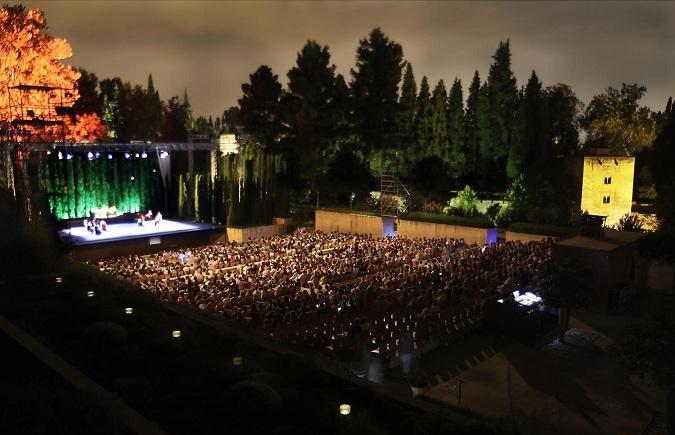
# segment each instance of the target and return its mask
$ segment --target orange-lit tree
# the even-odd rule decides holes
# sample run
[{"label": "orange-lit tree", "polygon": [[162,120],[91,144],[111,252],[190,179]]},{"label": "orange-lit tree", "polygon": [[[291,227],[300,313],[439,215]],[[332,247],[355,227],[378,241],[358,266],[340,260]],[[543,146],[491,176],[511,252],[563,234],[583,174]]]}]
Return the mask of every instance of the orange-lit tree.
[{"label": "orange-lit tree", "polygon": [[[47,29],[44,13],[37,9],[26,10],[22,5],[5,6],[0,9],[0,93],[0,121],[10,122],[23,114],[11,109],[19,103],[31,109],[30,117],[36,119],[53,119],[62,116],[67,128],[66,135],[71,141],[83,137],[90,141],[105,139],[107,131],[97,116],[87,116],[83,119],[67,120],[62,113],[54,113],[54,92],[33,92],[22,93],[13,91],[18,85],[39,86],[64,90],[57,104],[62,107],[71,107],[79,97],[76,82],[80,76],[79,72],[60,61],[73,55],[71,48],[66,40],[53,37],[46,33]],[[31,132],[30,140],[49,141],[62,139],[63,132],[53,127]],[[26,135],[20,134],[13,139],[20,141],[29,140]],[[87,134],[82,135],[82,130],[86,130]],[[28,126],[28,131],[36,128]]]}]

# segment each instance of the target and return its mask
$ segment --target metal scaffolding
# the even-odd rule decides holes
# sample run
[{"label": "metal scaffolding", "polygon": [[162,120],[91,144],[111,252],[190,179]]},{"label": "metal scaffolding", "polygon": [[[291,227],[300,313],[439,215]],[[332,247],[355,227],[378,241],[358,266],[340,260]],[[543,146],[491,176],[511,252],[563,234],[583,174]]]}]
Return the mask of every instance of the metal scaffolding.
[{"label": "metal scaffolding", "polygon": [[34,144],[60,142],[65,144],[66,119],[75,101],[72,90],[56,87],[37,85],[20,85],[5,88],[7,105],[0,112],[4,115],[0,122],[0,143],[2,150],[2,171],[4,187],[13,194],[24,217],[27,222],[33,222],[41,206],[35,199],[35,194],[42,191],[38,175],[39,162],[41,151],[46,151],[46,147],[35,148]]},{"label": "metal scaffolding", "polygon": [[398,217],[399,209],[399,201],[403,194],[410,196],[410,194],[405,186],[400,181],[398,177],[392,172],[388,172],[381,175],[380,204],[381,212],[381,216]]}]

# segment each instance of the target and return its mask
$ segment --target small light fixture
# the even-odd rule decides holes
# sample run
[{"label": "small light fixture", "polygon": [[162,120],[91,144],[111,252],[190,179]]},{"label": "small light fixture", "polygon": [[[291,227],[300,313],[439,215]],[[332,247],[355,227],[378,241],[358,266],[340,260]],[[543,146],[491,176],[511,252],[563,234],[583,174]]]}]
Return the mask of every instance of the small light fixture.
[{"label": "small light fixture", "polygon": [[88,291],[87,293],[87,297],[92,298],[94,297],[94,291]]},{"label": "small light fixture", "polygon": [[58,151],[58,159],[61,160],[63,159],[63,155],[61,151]]},{"label": "small light fixture", "polygon": [[142,158],[144,159],[147,158],[147,154],[146,152],[142,152],[141,157]]},{"label": "small light fixture", "polygon": [[139,158],[139,153],[135,153],[135,157],[138,158]]},{"label": "small light fixture", "polygon": [[164,159],[169,156],[168,152],[164,151],[161,151],[160,154],[160,158],[162,159]]},{"label": "small light fixture", "polygon": [[175,338],[181,338],[181,331],[179,330],[175,330],[173,331],[172,332],[172,337]]},{"label": "small light fixture", "polygon": [[124,310],[125,314],[129,315],[133,314],[133,308],[131,307],[126,307]]},{"label": "small light fixture", "polygon": [[55,280],[55,282],[60,284],[61,283],[63,282],[63,278],[61,277],[56,277]]},{"label": "small light fixture", "polygon": [[125,152],[124,155],[125,159],[128,159],[132,156],[127,152]]},{"label": "small light fixture", "polygon": [[339,407],[339,413],[342,415],[349,415],[351,412],[351,406],[348,404],[341,404]]},{"label": "small light fixture", "polygon": [[243,365],[243,357],[239,356],[235,356],[237,357],[233,357],[233,366],[236,368],[241,368]]},{"label": "small light fixture", "polygon": [[134,175],[133,177],[132,175],[130,178],[131,181],[134,181],[135,179]]},{"label": "small light fixture", "polygon": [[112,154],[109,153],[107,156],[108,160],[111,160],[113,158]]}]

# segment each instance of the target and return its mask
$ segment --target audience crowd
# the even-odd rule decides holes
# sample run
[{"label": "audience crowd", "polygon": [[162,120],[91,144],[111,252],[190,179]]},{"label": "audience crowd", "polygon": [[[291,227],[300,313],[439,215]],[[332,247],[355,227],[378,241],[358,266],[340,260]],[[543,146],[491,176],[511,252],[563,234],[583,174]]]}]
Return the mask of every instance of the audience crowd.
[{"label": "audience crowd", "polygon": [[408,320],[408,325],[458,313],[480,313],[485,301],[514,290],[517,286],[526,284],[537,265],[549,258],[551,242],[507,242],[483,246],[469,246],[461,240],[389,238],[376,238],[366,235],[299,231],[293,234],[241,243],[218,244],[184,250],[165,251],[157,254],[125,257],[98,262],[98,267],[103,271],[135,282],[164,301],[190,305],[237,320],[281,338],[316,345],[329,345],[347,333],[382,318]]}]

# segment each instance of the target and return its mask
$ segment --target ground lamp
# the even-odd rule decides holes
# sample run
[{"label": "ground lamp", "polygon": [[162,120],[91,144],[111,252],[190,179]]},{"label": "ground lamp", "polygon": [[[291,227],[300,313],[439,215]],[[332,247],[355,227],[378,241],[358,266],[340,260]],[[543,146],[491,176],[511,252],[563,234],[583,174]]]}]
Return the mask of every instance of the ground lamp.
[{"label": "ground lamp", "polygon": [[348,404],[341,404],[339,407],[339,413],[342,415],[349,415],[351,412],[351,406]]},{"label": "ground lamp", "polygon": [[125,314],[129,315],[133,314],[133,308],[131,307],[126,307],[124,310]]},{"label": "ground lamp", "polygon": [[94,297],[94,291],[88,291],[87,293],[87,297],[92,298]]},{"label": "ground lamp", "polygon": [[172,337],[175,338],[181,338],[181,331],[179,330],[175,330],[173,331],[172,332]]}]

